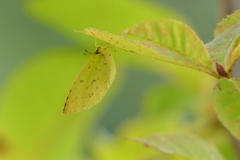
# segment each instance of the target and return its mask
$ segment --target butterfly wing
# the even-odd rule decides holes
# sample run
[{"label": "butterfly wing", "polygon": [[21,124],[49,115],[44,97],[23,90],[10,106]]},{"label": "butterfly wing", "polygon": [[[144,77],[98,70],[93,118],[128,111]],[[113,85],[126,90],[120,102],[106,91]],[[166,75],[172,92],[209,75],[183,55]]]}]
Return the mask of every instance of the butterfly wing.
[{"label": "butterfly wing", "polygon": [[97,104],[104,96],[108,90],[114,79],[116,74],[116,69],[113,57],[111,51],[106,47],[100,46],[94,54],[87,62],[83,67],[75,81],[71,89],[67,98],[63,112],[65,114],[69,114],[78,112],[82,110],[88,109]]}]

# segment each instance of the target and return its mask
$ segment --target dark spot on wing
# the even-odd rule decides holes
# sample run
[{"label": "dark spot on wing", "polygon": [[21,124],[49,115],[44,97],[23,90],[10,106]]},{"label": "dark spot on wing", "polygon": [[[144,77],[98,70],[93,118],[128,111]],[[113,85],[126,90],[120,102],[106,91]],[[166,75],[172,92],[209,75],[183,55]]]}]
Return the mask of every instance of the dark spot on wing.
[{"label": "dark spot on wing", "polygon": [[92,68],[90,67],[92,66],[88,66],[88,69]]},{"label": "dark spot on wing", "polygon": [[76,100],[78,97],[76,96],[74,100],[72,102]]},{"label": "dark spot on wing", "polygon": [[94,94],[95,93],[91,93],[90,95],[89,93],[89,98],[91,98]]},{"label": "dark spot on wing", "polygon": [[67,101],[69,97],[67,95],[66,101],[64,105],[64,107],[63,111],[66,109]]},{"label": "dark spot on wing", "polygon": [[64,105],[63,112],[66,110],[66,104],[67,106],[66,102]]},{"label": "dark spot on wing", "polygon": [[80,80],[80,83],[83,83],[84,81],[85,80]]},{"label": "dark spot on wing", "polygon": [[92,84],[97,81],[95,80],[94,80],[90,83]]}]

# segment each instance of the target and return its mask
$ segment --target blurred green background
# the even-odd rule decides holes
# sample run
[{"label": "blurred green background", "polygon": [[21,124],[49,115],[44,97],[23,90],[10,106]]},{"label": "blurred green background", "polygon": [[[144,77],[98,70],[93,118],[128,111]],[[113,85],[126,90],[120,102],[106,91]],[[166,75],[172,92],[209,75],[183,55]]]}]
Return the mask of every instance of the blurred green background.
[{"label": "blurred green background", "polygon": [[[173,158],[126,139],[127,136],[138,137],[145,137],[153,133],[164,133],[189,132],[197,134],[215,144],[221,151],[227,159],[238,159],[231,137],[218,122],[212,108],[211,99],[212,89],[216,80],[209,76],[196,71],[150,59],[115,49],[114,56],[117,68],[117,75],[112,87],[102,101],[97,105],[89,110],[67,116],[62,114],[63,105],[73,82],[83,64],[90,57],[84,55],[84,49],[95,51],[95,39],[73,31],[92,27],[120,35],[123,30],[145,21],[162,18],[172,18],[180,20],[191,26],[205,43],[211,41],[213,37],[213,30],[222,17],[222,2],[218,0],[151,0],[100,0],[64,0],[60,1],[54,0],[0,0],[0,16],[1,20],[0,31],[0,74],[0,159],[25,160],[73,160],[98,159],[102,160],[133,159],[173,159]],[[96,41],[100,45],[106,45],[104,42]],[[236,10],[240,6],[239,2],[235,6]]]}]

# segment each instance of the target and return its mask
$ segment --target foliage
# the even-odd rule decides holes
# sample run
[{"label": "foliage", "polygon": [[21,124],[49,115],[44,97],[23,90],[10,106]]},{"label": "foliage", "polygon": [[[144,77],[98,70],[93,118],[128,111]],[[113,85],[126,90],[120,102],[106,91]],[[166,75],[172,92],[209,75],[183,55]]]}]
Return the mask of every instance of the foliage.
[{"label": "foliage", "polygon": [[[216,38],[211,42],[205,45],[191,28],[182,22],[175,20],[162,19],[149,21],[153,19],[164,18],[180,19],[186,22],[179,14],[160,6],[157,7],[148,3],[125,0],[113,1],[109,0],[97,1],[84,1],[32,0],[26,2],[27,11],[30,16],[71,40],[73,46],[51,49],[31,58],[10,75],[2,92],[0,120],[0,160],[2,155],[12,160],[31,159],[57,160],[92,159],[106,160],[135,159],[163,159],[167,160],[202,159],[214,155],[219,159],[223,159],[219,152],[209,142],[213,142],[220,150],[227,159],[235,159],[234,147],[231,142],[231,138],[218,122],[209,102],[204,98],[214,81],[213,77],[220,79],[214,90],[216,104],[215,109],[224,126],[230,130],[232,134],[238,137],[237,126],[238,80],[231,77],[231,71],[239,56],[238,33],[238,24],[239,10],[221,22],[215,32]],[[86,111],[73,115],[66,116],[61,113],[68,91],[81,66],[88,56],[82,56],[83,46],[89,50],[94,50],[93,39],[88,36],[82,37],[72,30],[86,28],[86,26],[93,26],[100,29],[87,29],[82,32],[121,48],[113,53],[117,68],[117,76],[109,92],[98,106]],[[136,139],[145,145],[145,147],[125,138],[126,137],[147,137]],[[206,140],[183,134],[175,134],[179,132],[193,132]],[[191,149],[197,146],[202,153],[185,152],[181,149]],[[134,24],[139,24],[132,28],[125,30],[122,36],[113,35]],[[155,143],[163,141],[173,144],[171,148],[163,144]],[[146,144],[152,148],[161,148],[161,152],[157,152],[153,149],[147,149]],[[195,72],[189,69],[176,66],[178,65],[188,67],[202,72]],[[115,122],[119,115],[126,116],[119,122]],[[166,133],[153,138],[151,133]],[[231,107],[225,110],[229,100],[233,102]],[[149,59],[134,55],[127,52],[141,54]],[[151,58],[177,65],[171,65],[150,59]],[[140,110],[133,110],[134,106],[139,106]],[[221,50],[221,56],[215,56]],[[131,84],[126,83],[132,78]],[[135,76],[136,68],[139,74]],[[227,94],[233,92],[233,97]],[[127,104],[119,103],[125,100]],[[110,120],[105,117],[115,117]],[[197,142],[191,145],[189,141]],[[103,32],[106,30],[114,34]],[[130,118],[129,113],[135,115]],[[123,8],[127,14],[123,14]],[[137,100],[141,102],[133,104]],[[109,108],[115,111],[109,112]],[[218,103],[220,98],[222,104]],[[172,149],[178,147],[177,151]]]},{"label": "foliage", "polygon": [[[173,20],[159,20],[147,22],[138,25],[123,32],[123,36],[118,36],[96,29],[91,28],[83,30],[81,33],[92,36],[127,51],[166,62],[172,63],[191,68],[204,72],[220,79],[215,88],[214,96],[215,94],[215,109],[220,120],[224,125],[236,138],[240,139],[239,133],[240,123],[238,107],[240,103],[240,79],[232,78],[231,72],[234,65],[239,58],[240,54],[239,50],[240,46],[239,42],[240,36],[240,25],[239,21],[240,9],[220,23],[216,29],[215,34],[216,38],[205,46],[190,27],[181,22]],[[224,159],[220,156],[212,156],[211,150],[208,154],[203,149],[200,157],[193,153],[186,154],[183,150],[194,150],[194,144],[190,145],[190,141],[197,143],[198,140],[191,140],[192,137],[182,137],[181,135],[177,135],[171,143],[170,148],[165,140],[165,136],[157,136],[157,138],[152,138],[145,141],[141,140],[137,140],[148,146],[158,148],[159,151],[169,153],[175,153],[195,159]],[[125,38],[126,35],[130,35],[140,39],[138,41]],[[168,151],[171,150],[175,150],[178,145],[182,145],[179,149],[179,151]],[[196,147],[206,149],[207,144]],[[203,156],[205,153],[209,158]],[[181,139],[187,140],[182,142]]]},{"label": "foliage", "polygon": [[201,139],[193,136],[191,135],[179,134],[177,135],[152,135],[146,138],[147,139],[132,138],[132,140],[142,143],[146,146],[149,147],[157,149],[159,151],[175,155],[180,155],[190,158],[188,159],[201,160],[214,160],[218,159],[219,160],[223,160],[222,156],[215,147]]},{"label": "foliage", "polygon": [[[27,34],[31,35],[28,41],[28,47],[22,46],[13,54],[18,60],[21,56],[22,47],[30,50],[32,46],[31,42],[41,39],[44,34],[42,30],[38,31],[38,36],[32,33],[37,26],[48,30],[47,34],[52,33],[59,35],[55,39],[51,38],[55,35],[50,34],[47,40],[42,40],[37,46],[41,47],[45,45],[48,47],[35,50],[35,57],[33,54],[24,60],[8,77],[1,91],[0,111],[0,134],[1,140],[0,144],[2,153],[6,153],[7,158],[13,160],[42,159],[46,160],[87,159],[89,156],[88,151],[92,142],[90,138],[94,125],[109,106],[108,100],[116,96],[116,90],[123,85],[123,74],[118,76],[114,83],[113,87],[99,107],[94,108],[91,112],[85,113],[79,113],[78,115],[66,116],[61,113],[68,93],[74,79],[78,73],[81,66],[89,56],[84,56],[83,52],[86,47],[90,51],[95,49],[94,40],[85,38],[81,38],[72,30],[78,28],[80,29],[90,25],[116,32],[121,31],[124,26],[126,27],[133,23],[138,23],[143,20],[150,20],[150,18],[165,17],[175,17],[176,14],[172,11],[161,6],[157,7],[148,3],[138,3],[127,0],[121,0],[114,3],[110,0],[101,1],[81,1],[69,0],[65,1],[51,0],[31,0],[22,2],[18,1],[17,6],[25,8],[24,15],[35,22],[31,29],[26,28]],[[125,15],[119,12],[123,7],[132,17],[125,18]],[[67,44],[62,42],[55,44],[56,40],[62,38],[72,42]],[[19,18],[11,21],[11,26],[18,21],[24,22],[26,21]],[[15,40],[17,35],[23,41],[24,36],[18,35],[14,32],[13,36]],[[7,37],[12,49],[12,43],[18,43],[19,41],[10,41]],[[138,11],[139,14],[130,14]],[[104,20],[100,17],[109,17]],[[46,43],[54,44],[56,45],[46,45]],[[103,8],[109,6],[109,10]],[[99,13],[99,7],[103,9]],[[9,152],[3,150],[9,148]],[[15,30],[26,27],[19,27]],[[117,27],[112,27],[114,23]],[[85,13],[89,13],[88,17]],[[12,32],[12,28],[8,26]],[[118,72],[120,67],[118,64]]]}]

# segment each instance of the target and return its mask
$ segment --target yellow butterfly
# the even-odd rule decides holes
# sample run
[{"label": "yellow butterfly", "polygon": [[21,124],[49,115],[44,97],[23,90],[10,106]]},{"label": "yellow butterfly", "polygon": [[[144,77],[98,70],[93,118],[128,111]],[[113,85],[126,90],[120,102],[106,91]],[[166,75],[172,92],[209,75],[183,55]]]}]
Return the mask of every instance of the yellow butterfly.
[{"label": "yellow butterfly", "polygon": [[78,112],[82,110],[88,109],[100,102],[108,90],[112,83],[114,79],[116,74],[116,70],[115,63],[113,58],[112,53],[107,47],[103,46],[99,46],[96,50],[92,56],[83,67],[80,72],[75,81],[70,91],[68,96],[63,110],[63,114],[69,114]]}]

